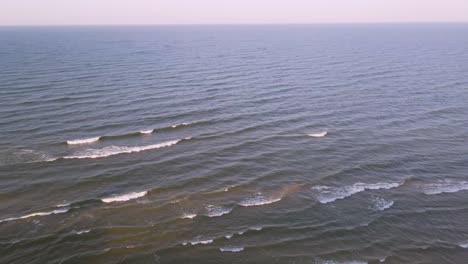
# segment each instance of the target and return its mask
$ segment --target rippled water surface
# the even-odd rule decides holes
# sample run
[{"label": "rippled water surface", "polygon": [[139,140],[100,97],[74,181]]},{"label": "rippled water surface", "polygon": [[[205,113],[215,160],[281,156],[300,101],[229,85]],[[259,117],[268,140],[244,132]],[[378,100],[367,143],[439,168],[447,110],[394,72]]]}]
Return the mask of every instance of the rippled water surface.
[{"label": "rippled water surface", "polygon": [[243,26],[80,27],[0,28],[0,263],[323,263],[466,263],[468,256],[468,24],[402,25]]}]

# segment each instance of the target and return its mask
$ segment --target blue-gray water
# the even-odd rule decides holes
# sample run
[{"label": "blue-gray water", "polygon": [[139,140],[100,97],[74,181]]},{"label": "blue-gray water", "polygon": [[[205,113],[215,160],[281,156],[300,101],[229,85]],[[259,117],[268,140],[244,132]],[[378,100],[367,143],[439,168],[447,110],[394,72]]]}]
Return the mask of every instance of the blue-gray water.
[{"label": "blue-gray water", "polygon": [[466,263],[468,256],[468,152],[468,24],[382,25],[86,27],[0,28],[0,263],[329,263]]}]

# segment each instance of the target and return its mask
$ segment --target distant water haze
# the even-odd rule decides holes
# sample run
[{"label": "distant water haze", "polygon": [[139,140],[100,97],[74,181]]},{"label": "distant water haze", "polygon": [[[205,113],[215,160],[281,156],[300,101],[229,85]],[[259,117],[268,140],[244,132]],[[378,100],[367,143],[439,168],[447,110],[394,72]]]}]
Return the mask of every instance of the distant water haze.
[{"label": "distant water haze", "polygon": [[132,24],[246,24],[267,23],[282,24],[299,23],[303,24],[314,23],[369,23],[388,22],[392,23],[405,22],[468,22],[468,1],[464,0],[390,0],[293,0],[196,0],[137,0],[133,1],[123,0],[70,0],[66,1],[48,0],[37,1],[33,0],[11,1],[0,1],[0,25],[90,25],[113,24],[119,25]]}]

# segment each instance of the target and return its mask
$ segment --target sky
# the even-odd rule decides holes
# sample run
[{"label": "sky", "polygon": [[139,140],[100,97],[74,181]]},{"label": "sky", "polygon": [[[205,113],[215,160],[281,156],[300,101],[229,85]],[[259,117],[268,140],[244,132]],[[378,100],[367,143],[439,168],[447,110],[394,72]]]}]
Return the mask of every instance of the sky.
[{"label": "sky", "polygon": [[139,24],[280,24],[339,23],[423,22],[468,22],[468,0],[0,0],[0,25],[78,25]]}]

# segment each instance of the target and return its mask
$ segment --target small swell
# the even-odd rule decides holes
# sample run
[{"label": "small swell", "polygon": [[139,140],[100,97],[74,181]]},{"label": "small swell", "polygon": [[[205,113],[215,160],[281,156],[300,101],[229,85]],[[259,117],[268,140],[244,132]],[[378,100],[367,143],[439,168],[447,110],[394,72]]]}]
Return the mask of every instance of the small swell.
[{"label": "small swell", "polygon": [[101,199],[102,202],[107,203],[118,202],[122,202],[131,200],[139,198],[144,196],[149,192],[147,191],[143,191],[141,192],[134,192],[118,196],[117,196],[106,198]]},{"label": "small swell", "polygon": [[283,198],[279,197],[267,197],[265,196],[261,193],[255,193],[253,196],[245,199],[240,202],[239,201],[239,205],[246,207],[257,206],[266,205],[274,203],[279,201]]},{"label": "small swell", "polygon": [[395,188],[401,185],[400,183],[376,183],[372,184],[360,183],[356,183],[349,186],[339,187],[319,186],[315,186],[310,189],[318,192],[317,199],[318,197],[319,202],[324,204],[336,201],[336,200],[343,199],[352,195],[358,193],[368,190],[388,189]]},{"label": "small swell", "polygon": [[150,130],[145,130],[139,131],[139,133],[145,135],[145,134],[149,134],[153,133],[154,130],[152,129]]},{"label": "small swell", "polygon": [[46,212],[40,212],[28,214],[23,216],[17,217],[8,218],[0,220],[0,223],[5,222],[18,220],[25,219],[33,217],[41,216],[45,216],[57,214],[60,214],[68,212],[70,210],[67,208],[61,208],[63,209],[58,209]]},{"label": "small swell", "polygon": [[310,134],[307,135],[310,137],[314,137],[318,138],[326,136],[328,133],[327,131],[323,132]]},{"label": "small swell", "polygon": [[124,154],[140,152],[142,151],[167,147],[174,145],[180,142],[182,140],[172,140],[174,141],[169,141],[161,143],[144,146],[124,147],[126,146],[111,146],[100,149],[87,149],[83,151],[78,152],[74,155],[70,156],[64,156],[63,159],[89,159],[102,158],[120,154]]}]

